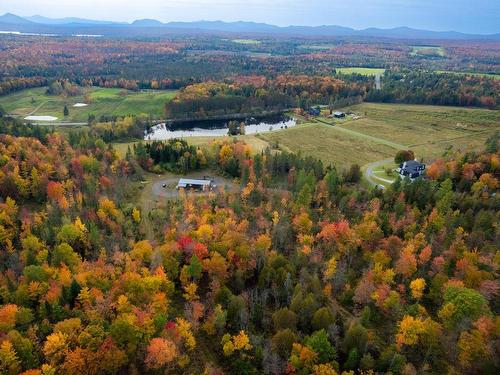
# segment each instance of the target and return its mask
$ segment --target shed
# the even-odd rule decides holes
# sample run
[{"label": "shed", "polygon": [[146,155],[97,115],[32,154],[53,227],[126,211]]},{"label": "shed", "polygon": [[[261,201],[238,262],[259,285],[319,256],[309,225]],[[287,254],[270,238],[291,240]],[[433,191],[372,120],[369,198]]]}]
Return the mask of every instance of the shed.
[{"label": "shed", "polygon": [[183,188],[184,189],[195,189],[205,191],[212,190],[214,186],[215,188],[214,180],[212,179],[194,179],[180,178],[176,188],[179,189]]}]

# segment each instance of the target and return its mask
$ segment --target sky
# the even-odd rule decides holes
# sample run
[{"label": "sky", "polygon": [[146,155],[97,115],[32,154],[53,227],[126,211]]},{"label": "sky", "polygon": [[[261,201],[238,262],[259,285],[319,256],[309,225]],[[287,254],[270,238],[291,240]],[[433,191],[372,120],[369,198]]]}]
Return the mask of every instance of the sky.
[{"label": "sky", "polygon": [[23,16],[40,15],[56,18],[63,17],[78,17],[104,20],[129,22],[136,19],[151,18],[165,22],[174,21],[194,21],[201,20],[246,21],[261,22],[283,26],[292,25],[338,25],[356,28],[378,27],[387,28],[401,26],[441,31],[452,30],[470,33],[500,33],[500,0],[0,0],[0,14],[8,12]]}]

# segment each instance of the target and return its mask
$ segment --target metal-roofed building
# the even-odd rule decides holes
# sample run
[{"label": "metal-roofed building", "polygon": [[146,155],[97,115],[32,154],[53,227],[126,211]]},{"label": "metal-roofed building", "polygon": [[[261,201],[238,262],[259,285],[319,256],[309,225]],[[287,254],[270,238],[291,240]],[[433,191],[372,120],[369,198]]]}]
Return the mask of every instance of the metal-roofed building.
[{"label": "metal-roofed building", "polygon": [[183,188],[184,189],[194,189],[198,190],[207,191],[211,190],[215,187],[214,180],[205,178],[203,179],[194,179],[180,178],[176,188],[179,189]]}]

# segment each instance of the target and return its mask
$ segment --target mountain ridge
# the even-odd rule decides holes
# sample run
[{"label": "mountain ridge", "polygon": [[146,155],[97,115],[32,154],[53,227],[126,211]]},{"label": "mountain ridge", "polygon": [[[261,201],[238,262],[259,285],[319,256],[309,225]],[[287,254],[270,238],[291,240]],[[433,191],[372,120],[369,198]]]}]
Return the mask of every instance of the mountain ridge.
[{"label": "mountain ridge", "polygon": [[102,35],[111,36],[121,32],[132,36],[136,34],[145,35],[162,35],[171,32],[194,32],[198,31],[232,33],[269,34],[296,36],[314,36],[321,37],[350,36],[375,37],[410,39],[487,39],[500,40],[500,33],[492,34],[469,34],[456,31],[436,31],[412,28],[405,26],[384,29],[373,27],[359,29],[336,25],[305,26],[301,25],[280,26],[249,21],[237,21],[233,22],[200,20],[191,22],[183,21],[176,21],[164,23],[155,19],[140,19],[129,23],[88,19],[75,17],[51,18],[38,15],[23,17],[10,13],[0,16],[0,29],[11,31],[17,26],[21,32],[50,32],[63,35],[73,33],[77,30],[89,33],[97,32]]}]

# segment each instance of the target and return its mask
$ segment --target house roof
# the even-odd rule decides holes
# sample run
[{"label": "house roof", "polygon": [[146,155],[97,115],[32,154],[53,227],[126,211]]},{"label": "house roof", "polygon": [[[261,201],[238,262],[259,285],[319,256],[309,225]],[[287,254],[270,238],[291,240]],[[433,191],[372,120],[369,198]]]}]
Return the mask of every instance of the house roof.
[{"label": "house roof", "polygon": [[418,172],[423,167],[426,165],[415,160],[409,160],[411,161],[407,161],[402,164],[401,169],[402,171],[413,172]]},{"label": "house roof", "polygon": [[211,180],[199,179],[190,179],[180,178],[177,186],[180,187],[185,187],[189,185],[194,186],[192,185],[199,186],[207,186],[211,185],[212,181]]},{"label": "house roof", "polygon": [[340,116],[346,114],[343,112],[336,111],[335,113],[334,111],[334,115]]}]

